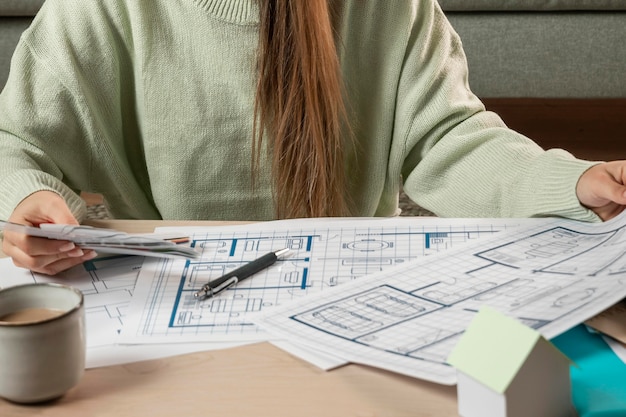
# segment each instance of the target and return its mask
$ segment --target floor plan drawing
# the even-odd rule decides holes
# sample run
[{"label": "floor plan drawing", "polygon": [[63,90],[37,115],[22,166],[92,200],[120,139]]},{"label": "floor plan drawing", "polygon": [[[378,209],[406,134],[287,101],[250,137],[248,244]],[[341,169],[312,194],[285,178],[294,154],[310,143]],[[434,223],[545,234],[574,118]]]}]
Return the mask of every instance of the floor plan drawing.
[{"label": "floor plan drawing", "polygon": [[395,269],[380,272],[353,283],[266,312],[255,320],[259,325],[273,334],[338,356],[350,361],[366,364],[441,383],[455,383],[455,370],[445,362],[448,354],[480,307],[487,304],[537,330],[548,338],[558,335],[621,300],[626,294],[625,242],[626,215],[603,224],[587,224],[555,219],[552,224],[530,226],[499,234],[490,239],[433,257],[417,260]]},{"label": "floor plan drawing", "polygon": [[143,257],[118,255],[99,257],[73,268],[54,277],[36,273],[13,266],[10,259],[3,259],[2,262],[6,262],[0,282],[1,287],[32,283],[47,282],[57,282],[72,286],[80,290],[84,296],[86,320],[87,324],[87,348],[109,345],[115,342],[123,326],[124,318],[132,298],[137,278],[143,261]]},{"label": "floor plan drawing", "polygon": [[[377,273],[412,261],[416,259],[470,243],[499,231],[519,225],[520,220],[476,220],[412,219],[396,219],[325,221],[289,222],[277,224],[267,223],[259,226],[196,229],[193,233],[192,244],[202,254],[199,259],[183,261],[170,259],[146,260],[138,281],[138,288],[132,303],[129,325],[124,328],[122,339],[124,343],[145,343],[236,340],[263,340],[267,336],[251,321],[251,316],[261,313],[269,308],[353,281],[365,275]],[[225,291],[217,297],[199,301],[192,295],[204,284],[268,252],[288,247],[291,252],[289,258],[279,261],[273,266]],[[387,296],[384,292],[361,301],[380,309],[403,306],[407,313],[426,308],[425,303],[410,304],[401,296]],[[337,311],[324,313],[329,317],[341,313]],[[353,315],[353,321],[358,321],[357,315]]]}]

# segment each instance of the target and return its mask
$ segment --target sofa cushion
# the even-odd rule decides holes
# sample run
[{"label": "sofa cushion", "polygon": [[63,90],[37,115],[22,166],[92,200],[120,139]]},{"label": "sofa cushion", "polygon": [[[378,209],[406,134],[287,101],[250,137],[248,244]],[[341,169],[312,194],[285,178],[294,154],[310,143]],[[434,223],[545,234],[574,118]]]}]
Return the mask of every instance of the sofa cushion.
[{"label": "sofa cushion", "polygon": [[7,16],[34,16],[39,10],[41,6],[44,2],[44,0],[0,0],[0,17]]},{"label": "sofa cushion", "polygon": [[465,11],[578,11],[582,10],[595,11],[603,11],[626,10],[626,1],[620,0],[439,0],[440,5],[444,11],[460,12]]}]

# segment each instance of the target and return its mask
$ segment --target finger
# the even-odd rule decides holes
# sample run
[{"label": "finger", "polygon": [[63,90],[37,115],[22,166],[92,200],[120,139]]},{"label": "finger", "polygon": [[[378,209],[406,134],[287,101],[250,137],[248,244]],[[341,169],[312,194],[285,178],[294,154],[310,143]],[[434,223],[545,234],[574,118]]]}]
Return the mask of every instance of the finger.
[{"label": "finger", "polygon": [[612,181],[604,181],[597,184],[595,191],[596,196],[601,200],[612,202],[621,205],[626,205],[626,187],[618,182]]},{"label": "finger", "polygon": [[[61,253],[70,252],[75,250],[76,246],[73,242],[60,240],[49,239],[38,237],[29,236],[23,233],[15,232],[5,232],[4,241],[9,245],[11,245],[17,248],[22,252],[26,253],[32,256],[53,255]],[[74,256],[82,256],[82,253]]]},{"label": "finger", "polygon": [[622,160],[606,162],[607,171],[609,171],[615,180],[622,184],[626,184],[626,161]]},{"label": "finger", "polygon": [[64,271],[96,257],[97,253],[91,250],[85,251],[81,250],[82,256],[75,256],[76,251],[72,251],[55,255],[32,257],[25,254],[18,254],[13,257],[13,261],[16,266],[28,269],[34,272],[50,275],[55,275],[60,272]]},{"label": "finger", "polygon": [[607,173],[612,179],[615,186],[612,190],[612,197],[620,193],[620,198],[626,199],[626,161],[612,161],[599,166],[605,168]]},{"label": "finger", "polygon": [[583,173],[577,184],[576,191],[577,196],[583,205],[590,208],[599,208],[611,203],[622,205],[626,204],[626,197],[624,193],[626,189],[623,184],[622,175],[623,170],[617,167],[607,163],[603,163],[593,166]]}]

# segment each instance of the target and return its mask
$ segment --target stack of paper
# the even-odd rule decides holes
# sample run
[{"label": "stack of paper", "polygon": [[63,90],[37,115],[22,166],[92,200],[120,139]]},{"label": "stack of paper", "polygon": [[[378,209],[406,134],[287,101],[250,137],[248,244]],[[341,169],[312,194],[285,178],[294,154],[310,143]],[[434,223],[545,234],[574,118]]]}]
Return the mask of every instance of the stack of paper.
[{"label": "stack of paper", "polygon": [[80,225],[54,224],[42,224],[38,227],[28,226],[0,220],[0,230],[17,232],[39,237],[44,237],[50,239],[70,241],[84,249],[91,249],[98,252],[137,255],[157,257],[176,258],[180,257],[187,258],[198,258],[198,253],[192,248],[181,244],[189,241],[188,237],[176,236],[170,236],[165,239],[156,237],[156,235],[147,235],[129,234],[115,230],[98,228]]}]

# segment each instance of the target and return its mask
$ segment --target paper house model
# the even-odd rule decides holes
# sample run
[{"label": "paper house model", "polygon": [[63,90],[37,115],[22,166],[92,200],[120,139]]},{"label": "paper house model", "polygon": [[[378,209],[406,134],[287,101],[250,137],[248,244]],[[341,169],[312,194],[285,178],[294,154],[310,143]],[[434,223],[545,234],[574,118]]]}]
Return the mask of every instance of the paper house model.
[{"label": "paper house model", "polygon": [[569,369],[571,362],[563,353],[536,331],[492,308],[483,307],[472,321],[449,357],[447,362],[457,369],[457,389],[459,415],[465,417],[567,417],[577,415],[572,405]]}]

